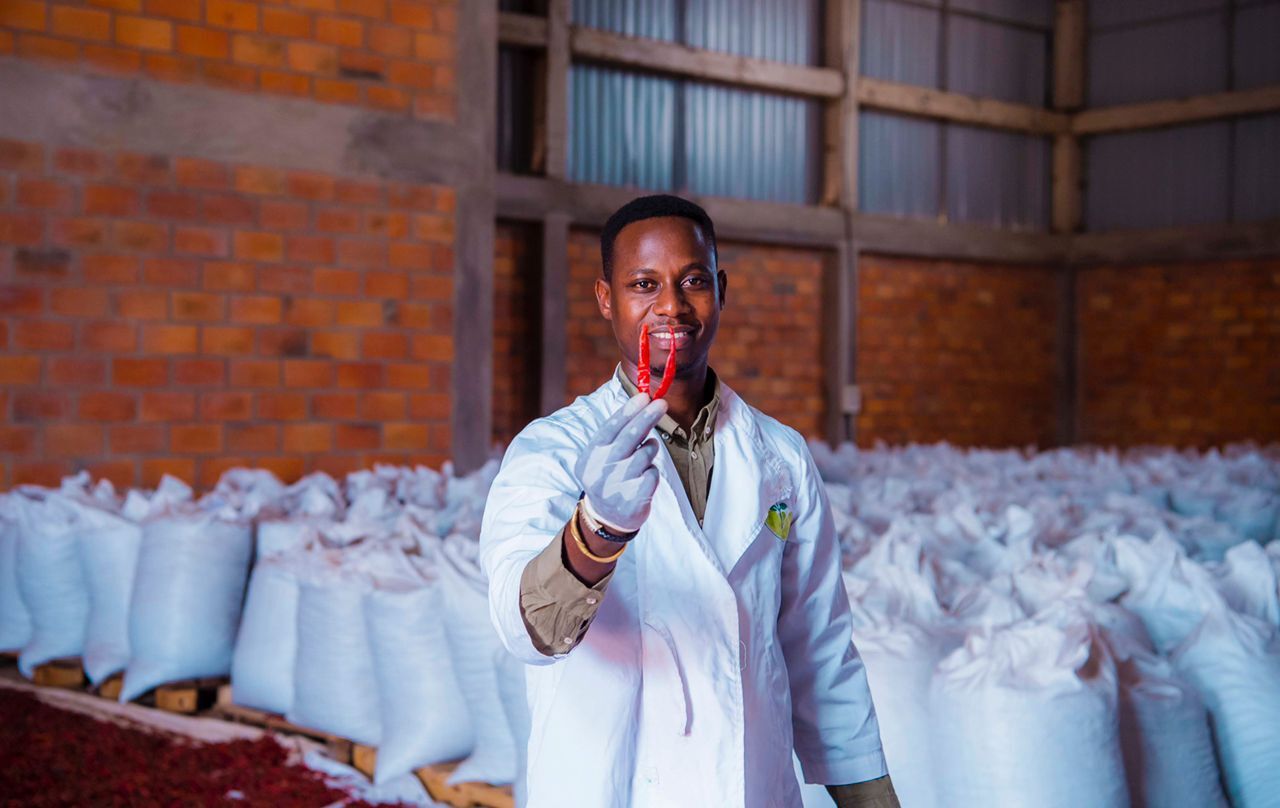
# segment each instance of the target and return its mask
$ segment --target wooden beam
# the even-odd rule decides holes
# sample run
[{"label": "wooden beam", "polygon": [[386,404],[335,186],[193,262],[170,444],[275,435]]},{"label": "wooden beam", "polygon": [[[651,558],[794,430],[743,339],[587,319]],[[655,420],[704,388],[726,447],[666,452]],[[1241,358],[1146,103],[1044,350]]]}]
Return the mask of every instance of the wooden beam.
[{"label": "wooden beam", "polygon": [[1152,230],[1132,230],[1078,234],[1071,241],[1068,258],[1073,265],[1145,263],[1172,263],[1280,256],[1280,219],[1240,224],[1190,226]]},{"label": "wooden beam", "polygon": [[549,177],[563,179],[567,173],[568,107],[568,92],[570,63],[569,24],[571,9],[571,0],[549,0],[546,30],[547,35],[546,42],[544,107],[541,111],[543,118],[544,173]]},{"label": "wooden beam", "polygon": [[661,73],[755,89],[810,97],[837,98],[844,93],[844,81],[841,72],[828,68],[802,66],[751,58],[651,39],[631,37],[579,26],[570,26],[570,36],[573,55],[581,59],[631,67],[654,73]]},{"label": "wooden beam", "polygon": [[540,415],[547,415],[563,407],[567,401],[567,364],[568,344],[567,331],[568,307],[566,290],[568,286],[568,246],[570,219],[566,213],[552,212],[543,219],[541,245],[542,252],[541,273],[541,354]]},{"label": "wooden beam", "polygon": [[[829,101],[824,112],[824,173],[822,199],[823,205],[837,205],[846,210],[855,210],[857,206],[858,160],[858,105],[856,92],[843,94],[838,100]],[[829,66],[841,72],[846,86],[856,88],[859,78],[860,0],[828,0],[826,29],[827,35],[826,50]]]},{"label": "wooden beam", "polygon": [[499,39],[502,44],[538,48],[546,48],[549,39],[548,19],[540,16],[506,12],[500,12],[499,17]]},{"label": "wooden beam", "polygon": [[858,247],[851,241],[841,241],[829,261],[824,281],[824,355],[826,407],[825,430],[829,445],[835,446],[856,436],[856,413],[850,411],[847,395],[856,378],[856,316]]},{"label": "wooden beam", "polygon": [[477,0],[467,4],[467,13],[458,15],[458,124],[471,147],[466,159],[464,177],[457,186],[454,301],[454,353],[451,412],[452,455],[459,474],[478,468],[487,459],[492,439],[492,400],[495,230],[494,159],[496,134],[498,21],[497,0]]},{"label": "wooden beam", "polygon": [[1084,0],[1057,0],[1053,33],[1053,107],[1058,110],[1077,110],[1085,104],[1085,66],[1084,61],[1086,44],[1085,7]]},{"label": "wooden beam", "polygon": [[1052,231],[1056,233],[1073,233],[1079,230],[1082,219],[1082,155],[1079,139],[1069,134],[1055,135],[1052,152],[1051,205]]},{"label": "wooden beam", "polygon": [[853,215],[853,237],[862,251],[925,258],[942,258],[1020,264],[1046,264],[1061,263],[1067,256],[1068,241],[1066,237],[1035,232],[1013,231],[971,225],[953,224],[880,215],[858,213]]},{"label": "wooden beam", "polygon": [[1070,131],[1070,118],[1066,114],[1032,106],[982,98],[866,77],[860,77],[856,89],[857,100],[860,105],[871,108],[986,127],[1050,135]]},{"label": "wooden beam", "polygon": [[1084,110],[1073,117],[1071,129],[1075,135],[1087,135],[1145,129],[1223,118],[1280,111],[1280,84],[1253,89],[1190,97],[1183,99],[1112,106]]}]

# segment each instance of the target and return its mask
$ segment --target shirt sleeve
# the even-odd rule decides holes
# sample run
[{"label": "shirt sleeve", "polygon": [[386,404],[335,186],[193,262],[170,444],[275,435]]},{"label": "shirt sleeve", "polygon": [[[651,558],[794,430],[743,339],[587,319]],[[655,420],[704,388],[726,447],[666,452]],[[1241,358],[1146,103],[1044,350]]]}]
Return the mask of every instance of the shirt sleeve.
[{"label": "shirt sleeve", "polygon": [[782,560],[782,598],[778,621],[778,634],[787,665],[792,701],[792,719],[795,751],[807,782],[826,784],[862,783],[888,774],[881,744],[878,723],[868,686],[865,668],[852,641],[852,617],[841,573],[840,550],[825,489],[802,437],[794,436],[799,455],[795,518]]},{"label": "shirt sleeve", "polygon": [[592,587],[587,586],[569,569],[565,555],[565,536],[569,527],[567,522],[549,545],[526,565],[520,579],[520,611],[531,640],[537,651],[547,657],[567,653],[579,643],[598,612],[606,588],[613,575],[612,571]]},{"label": "shirt sleeve", "polygon": [[889,775],[876,779],[854,784],[828,786],[828,790],[838,808],[901,808]]}]

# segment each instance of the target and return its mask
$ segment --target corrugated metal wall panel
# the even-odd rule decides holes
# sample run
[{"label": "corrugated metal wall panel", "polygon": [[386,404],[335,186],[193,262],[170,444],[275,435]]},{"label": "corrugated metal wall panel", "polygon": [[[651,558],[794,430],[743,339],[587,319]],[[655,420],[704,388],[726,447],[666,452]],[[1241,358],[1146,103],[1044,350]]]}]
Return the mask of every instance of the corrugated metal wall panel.
[{"label": "corrugated metal wall panel", "polygon": [[1050,195],[1050,145],[1046,138],[981,128],[951,125],[946,134],[946,205],[948,217],[951,221],[977,223],[1013,229],[1045,230],[1048,226]]},{"label": "corrugated metal wall panel", "polygon": [[1235,89],[1246,89],[1280,82],[1280,2],[1242,8],[1236,12],[1234,30],[1234,71]]},{"label": "corrugated metal wall panel", "polygon": [[1042,107],[1047,101],[1047,68],[1049,44],[1048,34],[958,15],[951,15],[947,27],[947,88],[953,91]]},{"label": "corrugated metal wall panel", "polygon": [[1221,9],[1226,6],[1228,0],[1089,0],[1087,10],[1087,19],[1090,27],[1101,27],[1128,24],[1166,18],[1200,10]]},{"label": "corrugated metal wall panel", "polygon": [[1052,25],[1054,16],[1054,0],[951,0],[949,7],[954,10],[967,10],[1014,22],[1041,27],[1047,29]]},{"label": "corrugated metal wall panel", "polygon": [[820,63],[821,57],[818,34],[821,17],[821,3],[817,0],[686,0],[685,27],[685,42],[692,46],[757,58],[796,64],[815,65]]},{"label": "corrugated metal wall panel", "polygon": [[1227,76],[1227,16],[1224,12],[1135,27],[1095,32],[1091,35],[1088,45],[1088,102],[1092,107],[1181,97],[1226,90]]},{"label": "corrugated metal wall panel", "polygon": [[1236,221],[1253,221],[1280,218],[1280,113],[1261,117],[1242,119],[1235,124],[1235,155],[1233,213]]},{"label": "corrugated metal wall panel", "polygon": [[939,45],[941,32],[941,13],[936,10],[882,0],[864,0],[862,16],[861,71],[865,76],[929,87],[940,87]]},{"label": "corrugated metal wall panel", "polygon": [[818,101],[764,94],[726,87],[690,84],[685,87],[686,113],[685,163],[687,188],[696,193],[805,204],[817,200],[817,142],[821,131],[821,105]]},{"label": "corrugated metal wall panel", "polygon": [[1124,228],[1162,227],[1223,222],[1229,218],[1228,192],[1230,124],[1224,121],[1191,126],[1100,136],[1090,139],[1086,145],[1086,229],[1093,231]]},{"label": "corrugated metal wall panel", "polygon": [[570,94],[569,179],[581,182],[631,186],[655,190],[674,190],[676,81],[668,78],[642,75],[594,65],[575,64],[571,69]]},{"label": "corrugated metal wall panel", "polygon": [[574,24],[622,34],[671,41],[677,38],[677,14],[679,3],[675,0],[573,0],[571,12]]},{"label": "corrugated metal wall panel", "polygon": [[930,218],[937,218],[940,212],[941,181],[940,124],[934,121],[867,111],[859,114],[859,208],[867,212]]}]

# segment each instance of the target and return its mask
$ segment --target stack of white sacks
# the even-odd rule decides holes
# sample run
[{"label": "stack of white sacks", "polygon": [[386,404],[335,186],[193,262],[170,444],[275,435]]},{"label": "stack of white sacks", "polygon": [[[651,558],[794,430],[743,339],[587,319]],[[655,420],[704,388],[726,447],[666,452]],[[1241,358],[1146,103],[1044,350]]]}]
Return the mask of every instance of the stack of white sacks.
[{"label": "stack of white sacks", "polygon": [[[1072,806],[1280,806],[1280,524],[1280,452],[1242,445],[1212,452],[1059,450],[1047,453],[964,451],[945,446],[832,450],[814,443],[845,554],[845,583],[895,785],[905,808],[1001,805]],[[50,659],[80,656],[94,683],[123,672],[125,700],[168,681],[230,674],[236,702],[378,748],[376,780],[384,783],[425,764],[463,759],[452,779],[517,785],[529,729],[521,666],[502,651],[489,621],[485,582],[476,560],[480,517],[497,462],[469,475],[384,465],[337,480],[318,473],[287,487],[265,471],[233,470],[201,499],[177,479],[123,496],[81,474],[55,490],[26,486],[0,496],[0,650],[18,651],[24,674]]]}]

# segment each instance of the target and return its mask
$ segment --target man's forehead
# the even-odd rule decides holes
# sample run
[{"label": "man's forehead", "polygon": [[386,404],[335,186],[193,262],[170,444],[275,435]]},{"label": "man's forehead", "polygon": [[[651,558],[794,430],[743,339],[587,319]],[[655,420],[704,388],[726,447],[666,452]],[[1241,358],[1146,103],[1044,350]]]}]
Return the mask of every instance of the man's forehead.
[{"label": "man's forehead", "polygon": [[634,253],[637,258],[670,257],[673,251],[685,253],[690,260],[706,260],[710,258],[710,249],[705,236],[696,222],[688,218],[676,216],[664,216],[645,219],[630,223],[619,231],[614,243],[615,260],[622,253]]}]

